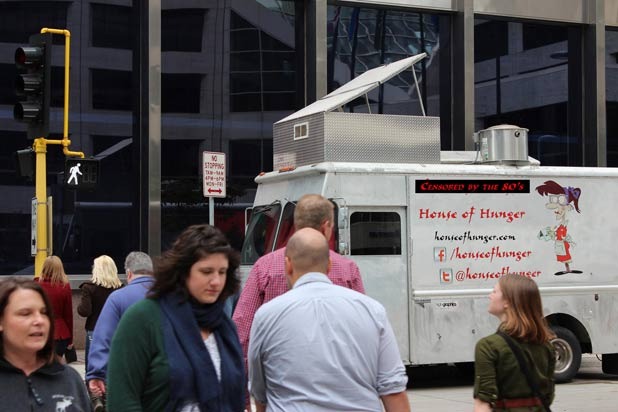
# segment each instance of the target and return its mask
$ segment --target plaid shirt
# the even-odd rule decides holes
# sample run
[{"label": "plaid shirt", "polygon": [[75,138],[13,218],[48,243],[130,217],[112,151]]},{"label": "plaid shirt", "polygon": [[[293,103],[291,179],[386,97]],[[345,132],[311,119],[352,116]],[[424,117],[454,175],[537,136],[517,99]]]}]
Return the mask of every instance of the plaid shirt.
[{"label": "plaid shirt", "polygon": [[[233,315],[233,319],[236,325],[246,362],[249,343],[249,336],[255,314],[261,305],[285,293],[289,289],[284,269],[285,257],[285,248],[281,248],[258,259],[251,270],[241,294]],[[331,269],[327,275],[334,284],[354,290],[364,294],[364,288],[358,267],[354,262],[330,250]]]}]

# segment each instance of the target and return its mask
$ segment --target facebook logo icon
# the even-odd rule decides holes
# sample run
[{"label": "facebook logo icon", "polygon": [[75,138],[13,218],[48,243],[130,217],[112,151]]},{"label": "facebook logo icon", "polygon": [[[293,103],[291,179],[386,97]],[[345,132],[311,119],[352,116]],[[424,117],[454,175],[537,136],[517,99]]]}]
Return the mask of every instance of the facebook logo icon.
[{"label": "facebook logo icon", "polygon": [[442,262],[446,261],[446,248],[444,247],[434,247],[433,251],[434,259],[435,262]]}]

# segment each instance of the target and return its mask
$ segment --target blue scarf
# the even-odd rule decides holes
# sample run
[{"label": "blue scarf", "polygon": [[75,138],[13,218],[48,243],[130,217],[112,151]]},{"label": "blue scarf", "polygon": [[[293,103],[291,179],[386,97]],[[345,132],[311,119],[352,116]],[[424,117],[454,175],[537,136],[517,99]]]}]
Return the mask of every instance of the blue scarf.
[{"label": "blue scarf", "polygon": [[[242,352],[235,326],[229,317],[223,313],[224,302],[203,305],[193,301],[188,301],[178,293],[164,295],[159,301],[162,315],[162,323],[165,347],[170,369],[170,402],[167,410],[176,411],[188,401],[196,401],[199,405],[201,412],[240,412],[244,410],[244,365]],[[200,333],[200,328],[207,329],[214,333],[221,359],[221,382],[218,381],[214,365],[206,348]]]}]

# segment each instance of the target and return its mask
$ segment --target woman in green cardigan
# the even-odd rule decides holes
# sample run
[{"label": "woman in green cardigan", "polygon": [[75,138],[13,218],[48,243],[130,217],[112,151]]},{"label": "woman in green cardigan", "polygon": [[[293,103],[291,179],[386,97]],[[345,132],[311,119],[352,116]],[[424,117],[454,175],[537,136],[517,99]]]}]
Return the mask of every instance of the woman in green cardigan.
[{"label": "woman in green cardigan", "polygon": [[108,369],[107,411],[163,411],[204,412],[208,411],[239,412],[244,411],[244,369],[242,352],[234,324],[223,310],[225,299],[235,293],[240,285],[237,270],[240,259],[220,230],[208,225],[195,225],[189,227],[179,236],[170,249],[164,253],[155,266],[155,281],[148,298],[133,305],[123,316],[112,341]]},{"label": "woman in green cardigan", "polygon": [[[532,279],[513,274],[508,274],[499,280],[489,297],[490,301],[488,311],[501,320],[498,332],[482,339],[476,345],[475,358],[474,412],[507,411],[546,411],[545,405],[551,404],[554,397],[554,384],[553,379],[555,364],[555,353],[550,341],[554,337],[543,316],[540,293],[536,284]],[[539,397],[531,388],[507,339],[519,350],[531,376],[537,382]]]}]

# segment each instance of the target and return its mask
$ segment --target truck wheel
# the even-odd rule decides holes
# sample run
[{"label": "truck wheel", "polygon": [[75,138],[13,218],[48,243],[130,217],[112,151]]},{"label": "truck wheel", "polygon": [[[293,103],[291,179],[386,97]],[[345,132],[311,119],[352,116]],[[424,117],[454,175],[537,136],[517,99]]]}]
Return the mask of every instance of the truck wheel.
[{"label": "truck wheel", "polygon": [[572,380],[575,376],[579,369],[581,364],[581,347],[579,342],[573,333],[569,329],[559,326],[551,326],[552,330],[556,334],[556,338],[551,341],[556,351],[556,362],[554,378],[556,382],[566,382]]}]

